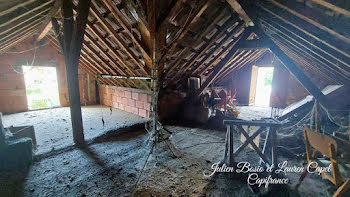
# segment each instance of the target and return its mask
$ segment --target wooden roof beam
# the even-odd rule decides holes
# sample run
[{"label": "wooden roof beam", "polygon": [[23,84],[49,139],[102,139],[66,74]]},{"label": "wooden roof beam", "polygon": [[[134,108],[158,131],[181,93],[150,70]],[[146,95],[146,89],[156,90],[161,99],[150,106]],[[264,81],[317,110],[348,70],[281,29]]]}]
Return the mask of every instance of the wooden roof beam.
[{"label": "wooden roof beam", "polygon": [[141,52],[142,53],[147,66],[150,67],[152,62],[150,58],[149,51],[141,42],[139,39],[134,36],[133,32],[131,32],[131,27],[125,19],[124,16],[124,14],[120,11],[113,5],[111,1],[107,0],[102,0],[114,17],[118,22],[124,29],[133,42],[134,42]]},{"label": "wooden roof beam", "polygon": [[226,0],[230,5],[232,9],[236,12],[245,23],[248,26],[254,26],[254,24],[250,18],[241,6],[237,1],[238,0]]},{"label": "wooden roof beam", "polygon": [[[100,61],[104,66],[110,70],[111,74],[115,75],[119,75],[124,72],[120,72],[119,67],[114,64],[110,60],[109,62],[105,61],[105,60],[100,54],[100,52],[96,51],[90,44],[85,41],[84,42],[84,48],[86,48],[98,58],[98,59],[92,56],[92,57],[90,56],[91,59],[95,59],[94,60],[98,65]],[[124,85],[125,84],[128,86],[130,86],[129,83],[130,82],[124,81]],[[113,64],[114,66],[110,65]],[[133,84],[133,85],[137,86],[134,84]]]},{"label": "wooden roof beam", "polygon": [[[135,76],[134,70],[133,72],[126,63],[122,56],[120,56],[120,55],[106,39],[93,25],[89,24],[88,25],[88,30],[90,30],[96,37],[100,42],[104,44],[108,51],[110,51],[115,57],[119,62],[120,63],[124,66],[129,73]],[[97,42],[93,41],[93,42],[97,44]],[[86,35],[90,37],[88,34]],[[92,38],[91,39],[92,41]]]},{"label": "wooden roof beam", "polygon": [[[263,38],[270,39],[268,43],[269,47],[270,50],[279,58],[282,63],[296,78],[305,88],[308,92],[314,96],[316,100],[317,100],[326,107],[328,104],[327,98],[321,91],[304,73],[298,66],[296,66],[292,59],[281,50],[271,39],[267,37],[260,27],[259,26],[256,30],[259,36]],[[254,24],[258,25],[257,23]]]},{"label": "wooden roof beam", "polygon": [[[30,9],[25,12],[18,15],[15,15],[11,17],[6,15],[1,16],[0,19],[0,27],[6,26],[10,24],[23,17],[29,17],[26,15],[30,14],[35,13],[39,11],[40,13],[40,10],[45,8],[46,7],[50,6],[50,4],[52,4],[54,0],[50,0],[46,2],[38,5]],[[39,1],[38,1],[36,2],[41,2]]]},{"label": "wooden roof beam", "polygon": [[171,6],[171,8],[167,15],[164,19],[159,19],[162,21],[158,24],[160,24],[158,28],[161,29],[166,29],[168,25],[169,25],[171,21],[175,16],[178,12],[179,10],[183,5],[183,0],[175,0],[175,4]]},{"label": "wooden roof beam", "polygon": [[[230,33],[227,31],[231,26],[233,24],[237,21],[234,19],[229,18],[227,22],[223,25],[223,27],[220,32],[219,30],[210,38],[208,42],[201,47],[200,52],[196,53],[183,67],[183,69],[181,69],[181,72],[185,72],[203,55],[204,55],[207,50],[214,45],[216,45],[216,41],[222,37],[223,36],[229,37],[230,36],[226,35]],[[177,74],[178,76],[179,71],[178,73],[174,76],[175,78]]]},{"label": "wooden roof beam", "polygon": [[345,16],[350,17],[350,11],[347,10],[339,7],[339,6],[334,5],[331,3],[324,0],[310,0],[315,3],[323,6],[336,12]]},{"label": "wooden roof beam", "polygon": [[[228,35],[218,43],[217,43],[215,48],[213,49],[212,53],[208,53],[201,61],[196,64],[199,66],[197,66],[191,70],[192,74],[203,73],[218,61],[221,59],[216,57],[224,57],[233,46],[232,43],[235,43],[237,40],[234,39],[240,32],[244,30],[245,25],[243,24],[238,26],[229,33],[231,34]],[[211,57],[214,57],[214,55],[221,47],[221,52],[212,60],[210,61],[204,69],[202,68],[205,66],[205,62]],[[227,44],[226,48],[222,46],[226,44]],[[231,42],[228,44],[227,43],[227,42]]]},{"label": "wooden roof beam", "polygon": [[308,17],[303,15],[292,9],[291,9],[284,5],[274,0],[267,0],[267,1],[284,10],[285,10],[291,14],[292,14],[309,23],[324,31],[325,31],[343,41],[349,44],[350,44],[350,38],[346,37],[331,29]]},{"label": "wooden roof beam", "polygon": [[[225,15],[225,12],[221,11],[218,17],[216,17],[212,23],[206,28],[204,32],[197,34],[197,37],[195,38],[195,42],[199,44],[204,40],[206,43],[199,50],[195,56],[191,58],[192,59],[183,64],[183,55],[182,54],[185,54],[190,51],[192,48],[188,47],[181,51],[181,54],[170,64],[168,69],[166,70],[165,75],[170,75],[175,71],[175,75],[179,75],[177,71],[176,73],[175,68],[177,68],[181,63],[182,65],[179,72],[181,72],[185,71],[190,68],[190,67],[201,55],[203,53],[214,43],[211,41],[215,41],[218,39],[215,39],[219,37],[222,36],[217,34],[219,34],[226,33],[224,32],[228,29],[225,27],[228,27],[227,23],[231,24],[227,20],[225,24],[223,24],[224,28],[220,30],[218,28],[218,30],[209,40],[205,39],[205,37],[213,28],[217,28],[217,23],[221,20],[222,20]],[[173,77],[175,77],[174,74]]]},{"label": "wooden roof beam", "polygon": [[318,62],[323,66],[327,67],[327,69],[332,70],[333,72],[337,72],[340,76],[341,75],[345,74],[349,76],[350,72],[350,66],[346,62],[340,61],[338,59],[334,62],[333,58],[327,53],[324,53],[315,47],[308,48],[308,47],[304,45],[304,42],[299,42],[293,38],[288,36],[283,32],[278,29],[271,26],[270,27],[268,23],[264,23],[264,25],[270,29],[268,30],[274,32],[274,34],[273,38],[276,39],[282,39],[285,41],[283,42],[288,42],[288,45],[298,49],[301,53],[309,55],[313,60],[314,58]]},{"label": "wooden roof beam", "polygon": [[138,59],[135,55],[126,45],[122,39],[114,29],[108,23],[105,18],[103,18],[96,8],[95,6],[92,6],[90,10],[90,11],[94,17],[98,18],[97,19],[104,28],[104,30],[110,34],[117,43],[126,53],[131,59],[140,69],[143,73],[147,75],[149,73],[144,66],[140,63]]},{"label": "wooden roof beam", "polygon": [[0,50],[0,54],[7,52],[5,51],[7,50],[16,45],[16,44],[21,42],[27,39],[31,36],[36,32],[35,28],[34,30],[29,31],[25,34],[14,39],[11,39],[11,43],[8,44],[4,46],[1,46]]},{"label": "wooden roof beam", "polygon": [[216,81],[220,81],[225,79],[224,78],[235,70],[237,70],[241,68],[251,62],[259,58],[265,51],[263,50],[255,50],[246,58],[244,58],[241,62],[235,61],[230,64],[232,65],[227,66],[223,72],[218,76]]},{"label": "wooden roof beam", "polygon": [[198,95],[202,94],[205,89],[210,86],[210,85],[223,70],[225,68],[226,64],[237,51],[239,47],[240,43],[244,42],[251,34],[253,31],[252,27],[248,27],[242,34],[240,37],[238,42],[234,45],[226,56],[222,59],[220,61],[215,67],[213,71],[209,77],[206,80],[201,87],[197,92],[197,96]]},{"label": "wooden roof beam", "polygon": [[42,26],[38,28],[40,29],[38,30],[39,34],[36,40],[39,41],[44,38],[51,29],[52,27],[51,18],[55,16],[59,10],[61,6],[62,2],[61,0],[55,0],[54,6],[51,8],[48,14],[43,22]]},{"label": "wooden roof beam", "polygon": [[164,58],[167,54],[172,52],[180,41],[186,34],[189,30],[190,26],[196,22],[200,17],[204,11],[208,8],[212,0],[202,0],[204,1],[200,1],[200,4],[196,10],[195,10],[193,15],[189,17],[185,24],[184,25],[180,30],[180,32],[178,36],[171,42],[169,46],[165,47],[167,48],[164,53],[162,57]]}]

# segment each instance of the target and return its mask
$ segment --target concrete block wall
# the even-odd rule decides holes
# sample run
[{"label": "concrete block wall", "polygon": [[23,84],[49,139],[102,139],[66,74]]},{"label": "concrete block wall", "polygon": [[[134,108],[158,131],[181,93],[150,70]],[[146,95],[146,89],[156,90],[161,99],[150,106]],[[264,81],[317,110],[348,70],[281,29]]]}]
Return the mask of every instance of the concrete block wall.
[{"label": "concrete block wall", "polygon": [[152,99],[151,92],[143,90],[132,88],[119,87],[115,86],[101,85],[100,88],[100,93],[101,103],[107,106],[110,106],[122,110],[141,116],[146,118],[150,117],[151,101]]}]

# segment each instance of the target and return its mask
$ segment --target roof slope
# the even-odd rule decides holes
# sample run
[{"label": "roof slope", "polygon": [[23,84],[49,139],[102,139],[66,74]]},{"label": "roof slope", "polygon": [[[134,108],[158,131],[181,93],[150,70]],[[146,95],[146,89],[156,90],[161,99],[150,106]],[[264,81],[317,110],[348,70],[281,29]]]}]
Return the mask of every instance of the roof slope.
[{"label": "roof slope", "polygon": [[[171,0],[167,1],[159,1],[160,12],[158,18],[163,19],[158,22],[167,29],[165,46],[162,57],[164,61],[164,85],[178,87],[182,79],[186,79],[190,76],[200,76],[204,79],[212,75],[216,67],[235,45],[249,24],[249,17],[254,18],[254,22],[260,23],[267,35],[308,75],[318,75],[329,83],[350,84],[350,37],[349,33],[350,25],[350,9],[345,0],[334,3],[328,0],[306,0],[302,3],[297,0],[278,0],[244,1],[240,2],[247,12],[253,15],[244,16],[244,10],[234,9],[238,2],[234,0]],[[93,0],[89,15],[79,66],[94,75],[106,74],[126,76],[150,76],[152,63],[150,55],[150,33],[148,26],[146,5],[143,1],[99,0]],[[50,21],[50,17],[61,18],[57,8],[57,1],[28,0],[11,8],[7,7],[0,12],[0,53],[4,53],[12,46],[35,34],[40,34]],[[265,54],[269,53],[269,49],[262,47],[239,49],[215,76],[214,84],[224,81],[233,72],[246,65],[253,63]],[[122,86],[149,89],[151,84],[144,80],[116,79],[107,79],[99,78],[101,83]],[[46,35],[46,39],[55,47],[61,50],[52,30]],[[257,35],[253,34],[248,39],[255,39]]]}]

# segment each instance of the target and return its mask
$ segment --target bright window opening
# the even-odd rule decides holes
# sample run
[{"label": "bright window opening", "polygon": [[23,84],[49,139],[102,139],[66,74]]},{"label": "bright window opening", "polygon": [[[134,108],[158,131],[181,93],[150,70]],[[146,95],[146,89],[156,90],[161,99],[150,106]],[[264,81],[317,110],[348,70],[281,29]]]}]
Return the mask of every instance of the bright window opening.
[{"label": "bright window opening", "polygon": [[28,107],[30,110],[48,108],[60,106],[59,98],[58,85],[57,79],[56,68],[54,67],[22,66],[23,70],[26,89],[26,93],[27,97]]},{"label": "bright window opening", "polygon": [[265,107],[269,106],[270,102],[270,98],[271,94],[272,86],[273,73],[274,69],[273,67],[259,67],[258,70],[256,87],[254,103],[257,106],[265,106]]}]

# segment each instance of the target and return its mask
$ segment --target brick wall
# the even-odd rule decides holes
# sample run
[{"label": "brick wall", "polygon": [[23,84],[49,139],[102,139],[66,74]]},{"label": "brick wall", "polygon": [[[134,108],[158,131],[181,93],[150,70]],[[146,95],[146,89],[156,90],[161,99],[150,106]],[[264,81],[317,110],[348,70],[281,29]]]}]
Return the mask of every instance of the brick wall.
[{"label": "brick wall", "polygon": [[138,89],[113,86],[101,85],[100,87],[100,91],[101,103],[107,106],[110,106],[122,110],[144,117],[150,117],[150,109],[152,97],[151,96],[151,92],[146,91]]},{"label": "brick wall", "polygon": [[[3,54],[0,55],[0,112],[11,113],[24,111],[28,110],[25,86],[24,80],[24,76],[22,73],[22,64],[31,64],[34,56],[34,50],[28,50],[34,48],[33,42],[34,38],[33,38],[13,47]],[[55,66],[57,74],[59,97],[61,106],[69,106],[69,99],[65,65],[63,56],[55,49],[50,45],[46,45],[36,49],[35,60],[32,66]],[[94,95],[88,103],[90,104],[96,101],[94,91],[89,95]],[[79,70],[79,75],[83,76],[83,80],[86,75],[86,71]],[[82,99],[80,100],[86,100],[86,96],[81,95]],[[26,52],[17,53],[20,51],[24,51]],[[90,86],[91,88],[95,88],[95,86]],[[88,83],[83,83],[81,84],[85,85]],[[94,77],[90,78],[94,80]]]}]

